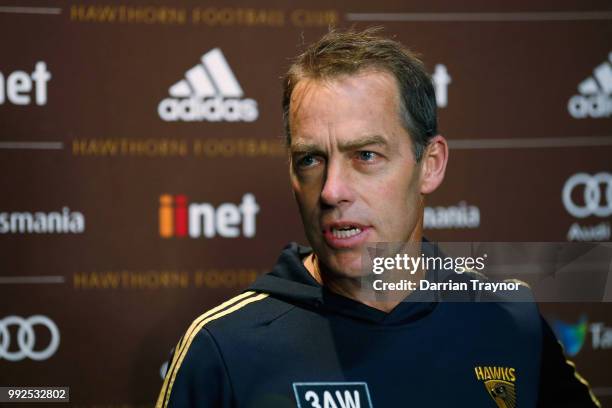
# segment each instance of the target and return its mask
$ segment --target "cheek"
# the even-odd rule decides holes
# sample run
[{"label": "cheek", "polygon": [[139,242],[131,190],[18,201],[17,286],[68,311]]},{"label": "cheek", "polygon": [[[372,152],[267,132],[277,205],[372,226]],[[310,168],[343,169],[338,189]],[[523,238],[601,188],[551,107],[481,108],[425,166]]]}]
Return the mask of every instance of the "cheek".
[{"label": "cheek", "polygon": [[316,187],[309,184],[305,185],[293,179],[292,184],[294,195],[298,205],[302,218],[309,223],[316,220],[318,216],[318,211],[317,213],[319,198],[319,191]]},{"label": "cheek", "polygon": [[391,230],[403,229],[410,221],[414,216],[418,203],[419,193],[413,180],[406,180],[406,174],[401,177],[399,176],[391,177],[384,183],[382,183],[372,190],[370,198],[370,202],[374,207],[378,220]]}]

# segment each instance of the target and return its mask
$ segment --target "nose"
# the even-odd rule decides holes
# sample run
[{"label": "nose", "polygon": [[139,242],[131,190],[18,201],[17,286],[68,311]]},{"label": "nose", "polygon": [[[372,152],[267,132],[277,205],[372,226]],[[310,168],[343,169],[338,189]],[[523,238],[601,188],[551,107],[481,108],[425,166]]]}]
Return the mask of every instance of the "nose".
[{"label": "nose", "polygon": [[324,184],[321,193],[321,200],[323,207],[337,207],[345,205],[353,201],[353,190],[352,188],[348,169],[344,169],[341,163],[330,160],[328,163],[325,174]]}]

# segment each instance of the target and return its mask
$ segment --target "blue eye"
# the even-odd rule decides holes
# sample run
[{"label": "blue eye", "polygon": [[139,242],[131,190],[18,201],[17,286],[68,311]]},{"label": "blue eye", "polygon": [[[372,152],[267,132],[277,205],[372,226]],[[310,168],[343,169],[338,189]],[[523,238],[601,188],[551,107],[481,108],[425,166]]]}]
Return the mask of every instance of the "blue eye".
[{"label": "blue eye", "polygon": [[364,161],[372,161],[376,158],[377,154],[375,152],[367,151],[360,151],[359,154],[359,159],[360,159]]},{"label": "blue eye", "polygon": [[308,167],[312,166],[317,163],[317,162],[316,158],[312,155],[305,155],[305,156],[298,160],[298,166],[302,168]]}]

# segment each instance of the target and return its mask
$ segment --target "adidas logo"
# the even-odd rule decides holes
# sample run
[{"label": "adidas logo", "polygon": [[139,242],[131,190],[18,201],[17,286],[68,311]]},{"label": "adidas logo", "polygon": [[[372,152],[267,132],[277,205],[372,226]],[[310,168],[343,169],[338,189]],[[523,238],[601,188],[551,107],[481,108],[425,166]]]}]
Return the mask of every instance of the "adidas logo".
[{"label": "adidas logo", "polygon": [[590,117],[593,118],[602,118],[609,117],[612,113],[612,51],[608,56],[608,60],[597,66],[594,70],[594,75],[587,78],[578,85],[578,90],[580,94],[572,96],[568,103],[568,109],[571,116],[578,119]]},{"label": "adidas logo", "polygon": [[253,99],[243,98],[244,93],[222,52],[218,47],[202,55],[200,63],[187,71],[184,79],[176,83],[169,88],[170,97],[162,100],[158,106],[158,114],[163,121],[208,121],[212,122],[225,121],[234,122],[239,121],[252,122],[258,118],[257,102]]}]

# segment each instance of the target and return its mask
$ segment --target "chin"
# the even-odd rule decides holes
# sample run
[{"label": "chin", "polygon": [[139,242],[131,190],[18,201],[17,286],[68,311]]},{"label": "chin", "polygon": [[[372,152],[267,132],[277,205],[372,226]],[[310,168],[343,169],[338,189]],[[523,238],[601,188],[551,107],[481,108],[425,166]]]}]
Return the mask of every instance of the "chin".
[{"label": "chin", "polygon": [[367,271],[363,271],[362,266],[362,255],[360,251],[352,250],[350,252],[329,254],[323,262],[334,275],[347,278],[359,278],[368,275]]}]

